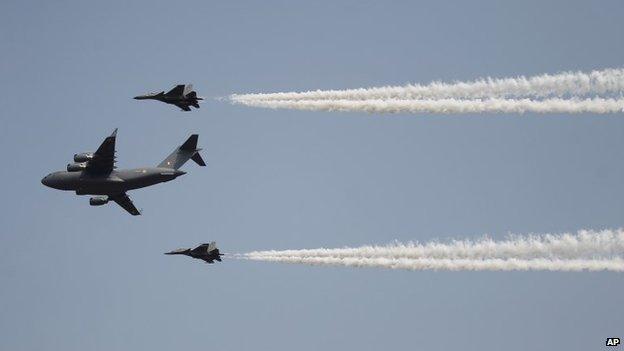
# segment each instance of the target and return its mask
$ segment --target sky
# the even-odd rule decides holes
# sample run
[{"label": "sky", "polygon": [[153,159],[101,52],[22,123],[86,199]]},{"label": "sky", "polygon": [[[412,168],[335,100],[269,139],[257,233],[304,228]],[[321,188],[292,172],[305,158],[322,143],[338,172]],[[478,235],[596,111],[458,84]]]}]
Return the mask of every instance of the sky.
[{"label": "sky", "polygon": [[[217,98],[240,93],[335,89],[473,79],[621,67],[624,56],[622,1],[444,1],[141,1],[4,1],[0,3],[0,143],[2,196],[0,206],[0,350],[158,350],[210,348],[220,350],[385,350],[424,349],[500,350],[605,349],[606,337],[624,337],[624,281],[620,272],[447,272],[318,267],[232,260],[210,266],[188,258],[164,256],[163,252],[215,240],[223,252],[238,253],[255,250],[353,246],[384,243],[490,237],[503,240],[508,234],[557,233],[624,226],[624,116],[583,114],[393,115],[258,109],[234,105]],[[89,207],[88,198],[44,187],[39,180],[52,171],[64,169],[74,153],[92,151],[117,127],[117,152],[119,168],[156,165],[192,133],[198,133],[207,167],[185,164],[186,175],[172,182],[129,193],[144,215],[132,218],[115,205]],[[180,83],[193,83],[199,95],[208,97],[201,109],[186,113],[154,101],[133,101],[133,96],[150,91],[166,90]]]}]

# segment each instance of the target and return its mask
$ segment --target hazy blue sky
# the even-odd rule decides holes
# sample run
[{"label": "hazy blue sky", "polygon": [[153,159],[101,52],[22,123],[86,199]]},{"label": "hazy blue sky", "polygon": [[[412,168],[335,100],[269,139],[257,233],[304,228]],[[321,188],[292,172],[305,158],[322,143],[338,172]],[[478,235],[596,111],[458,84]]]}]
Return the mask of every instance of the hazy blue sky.
[{"label": "hazy blue sky", "polygon": [[[537,73],[621,67],[624,56],[623,1],[279,1],[1,1],[0,5],[0,141],[2,197],[0,203],[0,350],[320,350],[447,350],[603,349],[606,336],[624,337],[624,283],[622,273],[483,272],[420,272],[304,266],[232,261],[210,266],[186,258],[162,256],[162,252],[215,239],[226,253],[262,249],[333,247],[400,241],[492,236],[501,239],[508,233],[543,233],[621,227],[624,223],[624,119],[622,115],[463,115],[379,115],[254,109],[209,99],[198,112],[184,113],[162,103],[132,101],[131,96],[191,81],[202,96],[217,97],[235,93],[356,87]],[[39,181],[46,173],[64,168],[74,153],[94,150],[115,127],[119,127],[117,146],[120,168],[157,164],[191,133],[199,133],[207,168],[185,165],[186,175],[177,181],[130,193],[145,215],[132,218],[116,206],[88,207],[88,198],[43,187]]]}]

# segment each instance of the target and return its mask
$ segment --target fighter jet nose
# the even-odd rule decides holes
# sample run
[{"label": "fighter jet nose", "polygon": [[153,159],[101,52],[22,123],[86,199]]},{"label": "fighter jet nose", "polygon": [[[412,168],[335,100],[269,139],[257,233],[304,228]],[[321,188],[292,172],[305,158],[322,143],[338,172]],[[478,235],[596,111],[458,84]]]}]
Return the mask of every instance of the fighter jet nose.
[{"label": "fighter jet nose", "polygon": [[140,96],[136,96],[132,99],[136,99],[138,100],[142,97]]}]

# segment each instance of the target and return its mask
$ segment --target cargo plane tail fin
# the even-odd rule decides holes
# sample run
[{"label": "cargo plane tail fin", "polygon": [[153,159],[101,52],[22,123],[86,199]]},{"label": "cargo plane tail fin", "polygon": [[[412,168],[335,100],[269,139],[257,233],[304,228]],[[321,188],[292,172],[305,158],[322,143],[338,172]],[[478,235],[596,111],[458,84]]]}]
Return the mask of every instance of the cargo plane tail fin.
[{"label": "cargo plane tail fin", "polygon": [[175,149],[169,156],[158,165],[158,167],[165,168],[178,169],[190,159],[192,159],[196,163],[201,166],[205,166],[206,165],[199,152],[201,149],[197,148],[198,134],[193,134],[180,146]]}]

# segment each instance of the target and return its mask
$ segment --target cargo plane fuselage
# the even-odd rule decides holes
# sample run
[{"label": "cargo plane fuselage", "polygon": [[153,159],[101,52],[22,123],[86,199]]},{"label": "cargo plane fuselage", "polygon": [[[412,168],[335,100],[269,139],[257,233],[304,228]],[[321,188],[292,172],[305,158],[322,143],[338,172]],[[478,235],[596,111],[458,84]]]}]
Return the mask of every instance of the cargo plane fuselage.
[{"label": "cargo plane fuselage", "polygon": [[109,195],[145,187],[173,180],[179,176],[186,174],[186,172],[174,169],[164,168],[147,167],[142,168],[115,170],[107,174],[92,174],[84,170],[75,172],[63,171],[53,172],[42,179],[43,184],[54,189],[75,191],[79,195]]}]

